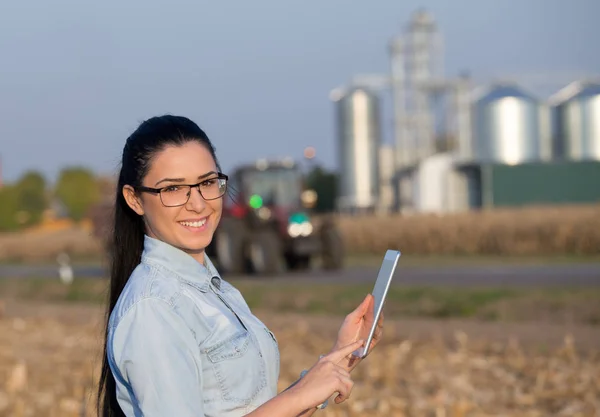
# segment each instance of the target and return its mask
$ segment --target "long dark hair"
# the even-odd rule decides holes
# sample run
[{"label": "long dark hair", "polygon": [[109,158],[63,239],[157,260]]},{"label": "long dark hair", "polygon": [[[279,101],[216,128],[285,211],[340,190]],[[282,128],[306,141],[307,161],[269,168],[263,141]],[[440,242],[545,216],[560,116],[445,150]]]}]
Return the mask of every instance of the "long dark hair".
[{"label": "long dark hair", "polygon": [[121,165],[115,197],[112,234],[109,244],[110,282],[109,298],[106,314],[102,369],[99,383],[97,403],[98,415],[102,417],[120,417],[124,415],[116,399],[116,383],[108,364],[107,353],[108,322],[115,305],[131,274],[141,260],[145,232],[143,219],[128,206],[122,192],[124,185],[139,186],[149,170],[153,156],[168,146],[180,146],[193,140],[206,147],[212,155],[220,172],[220,169],[214,147],[204,131],[196,124],[187,118],[178,116],[164,115],[146,120],[129,136],[123,149]]}]

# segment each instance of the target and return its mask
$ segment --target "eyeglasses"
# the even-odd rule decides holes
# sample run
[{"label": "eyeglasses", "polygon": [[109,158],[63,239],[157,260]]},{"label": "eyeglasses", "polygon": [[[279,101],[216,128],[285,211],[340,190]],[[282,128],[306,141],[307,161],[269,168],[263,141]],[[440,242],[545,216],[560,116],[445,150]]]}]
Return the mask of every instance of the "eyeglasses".
[{"label": "eyeglasses", "polygon": [[153,188],[142,186],[135,187],[137,190],[157,194],[159,194],[162,204],[167,207],[174,207],[186,205],[191,195],[191,188],[197,188],[203,199],[208,201],[220,198],[225,194],[227,187],[228,176],[219,172],[216,177],[206,179],[196,184],[191,185],[185,184],[175,184],[160,188]]}]

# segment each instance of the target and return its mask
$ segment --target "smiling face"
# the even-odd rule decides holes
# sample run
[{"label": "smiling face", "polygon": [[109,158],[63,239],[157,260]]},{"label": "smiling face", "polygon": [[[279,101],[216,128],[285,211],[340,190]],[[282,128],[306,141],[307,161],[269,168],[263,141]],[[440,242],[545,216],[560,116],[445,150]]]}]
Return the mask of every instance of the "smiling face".
[{"label": "smiling face", "polygon": [[[130,207],[138,214],[143,216],[147,234],[151,237],[162,241],[180,249],[191,255],[200,262],[204,262],[204,249],[209,245],[222,215],[223,199],[205,200],[200,194],[197,188],[192,188],[188,202],[182,206],[166,207],[161,200],[160,195],[146,192],[135,193],[131,186],[127,185],[122,189],[125,199]],[[181,184],[195,184],[206,180],[208,184],[216,178],[218,170],[215,161],[207,148],[196,141],[191,141],[179,146],[170,146],[159,152],[152,158],[148,172],[140,185],[152,188],[160,188]]]}]

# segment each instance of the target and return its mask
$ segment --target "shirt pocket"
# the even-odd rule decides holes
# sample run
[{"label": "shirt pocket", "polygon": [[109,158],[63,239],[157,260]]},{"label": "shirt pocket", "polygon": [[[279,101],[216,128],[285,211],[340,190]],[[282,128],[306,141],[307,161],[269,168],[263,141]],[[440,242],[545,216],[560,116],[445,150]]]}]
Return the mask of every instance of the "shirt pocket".
[{"label": "shirt pocket", "polygon": [[244,330],[237,332],[230,337],[204,350],[210,362],[217,380],[223,400],[241,406],[245,406],[251,403],[259,393],[266,385],[266,372],[262,354],[251,334]]}]

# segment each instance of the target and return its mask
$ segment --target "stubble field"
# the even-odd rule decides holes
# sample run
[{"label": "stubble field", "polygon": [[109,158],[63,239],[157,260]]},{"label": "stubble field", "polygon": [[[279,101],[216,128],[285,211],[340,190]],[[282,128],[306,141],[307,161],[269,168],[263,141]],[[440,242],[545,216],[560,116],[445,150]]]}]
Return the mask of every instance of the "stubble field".
[{"label": "stubble field", "polygon": [[[331,406],[319,414],[325,416],[571,416],[598,416],[600,411],[600,336],[597,326],[574,324],[482,322],[463,319],[435,320],[423,318],[394,318],[386,320],[384,342],[353,373],[355,385],[351,398],[344,404]],[[94,415],[95,388],[99,367],[103,311],[99,305],[75,303],[61,304],[43,302],[4,300],[0,326],[0,416],[76,417]],[[342,316],[325,316],[255,310],[256,314],[273,330],[279,342],[281,354],[280,391],[292,383],[302,369],[311,366],[321,353],[329,351]]]}]

